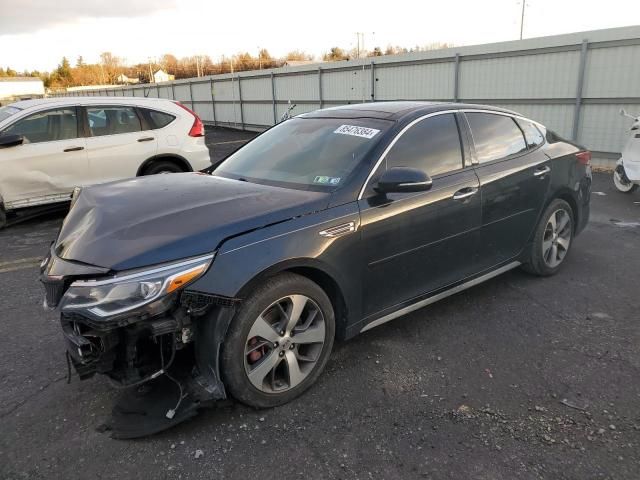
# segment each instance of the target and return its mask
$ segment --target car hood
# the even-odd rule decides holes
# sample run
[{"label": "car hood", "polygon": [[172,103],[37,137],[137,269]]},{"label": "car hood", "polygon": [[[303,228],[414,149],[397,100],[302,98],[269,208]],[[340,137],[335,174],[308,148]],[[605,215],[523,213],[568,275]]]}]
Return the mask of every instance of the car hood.
[{"label": "car hood", "polygon": [[84,188],[65,220],[54,247],[55,254],[63,259],[108,268],[116,271],[141,267],[213,252],[225,239],[262,227],[326,208],[330,194],[269,186],[195,173],[184,173],[144,177]]}]

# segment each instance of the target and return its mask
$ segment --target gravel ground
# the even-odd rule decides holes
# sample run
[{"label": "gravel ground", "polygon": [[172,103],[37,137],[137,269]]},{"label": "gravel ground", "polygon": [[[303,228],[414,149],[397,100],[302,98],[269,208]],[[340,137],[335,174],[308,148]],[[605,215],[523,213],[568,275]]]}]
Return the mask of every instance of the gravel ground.
[{"label": "gravel ground", "polygon": [[[31,221],[0,231],[0,479],[107,478],[147,479],[252,478],[303,478],[560,479],[636,479],[640,477],[640,333],[637,290],[640,268],[640,194],[616,194],[607,175],[596,174],[592,204],[592,221],[574,245],[564,269],[552,279],[533,278],[517,270],[337,345],[325,373],[310,391],[287,406],[259,412],[234,403],[205,411],[185,424],[149,438],[132,441],[115,441],[97,427],[107,420],[115,393],[103,377],[66,384],[66,369],[60,332],[55,316],[44,312],[36,265],[60,226],[62,213]],[[237,147],[249,134],[218,129],[206,135],[217,159]]]}]

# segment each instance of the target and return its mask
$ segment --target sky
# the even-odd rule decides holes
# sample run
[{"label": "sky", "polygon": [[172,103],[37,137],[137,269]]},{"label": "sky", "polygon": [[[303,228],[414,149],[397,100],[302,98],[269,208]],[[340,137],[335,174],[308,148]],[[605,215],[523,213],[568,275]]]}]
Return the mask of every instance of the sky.
[{"label": "sky", "polygon": [[100,52],[109,51],[131,63],[145,62],[169,52],[177,56],[208,55],[214,60],[243,51],[256,55],[260,48],[265,48],[275,57],[284,56],[289,50],[300,49],[319,57],[333,46],[349,49],[356,46],[356,32],[364,32],[365,48],[385,47],[389,44],[409,47],[445,41],[459,46],[518,39],[520,31],[521,1],[527,1],[523,38],[640,24],[640,2],[629,0],[430,0],[415,1],[275,0],[228,2],[197,0],[0,0],[0,65],[18,70],[52,70],[64,55],[73,63],[81,55],[87,63],[97,62]]}]

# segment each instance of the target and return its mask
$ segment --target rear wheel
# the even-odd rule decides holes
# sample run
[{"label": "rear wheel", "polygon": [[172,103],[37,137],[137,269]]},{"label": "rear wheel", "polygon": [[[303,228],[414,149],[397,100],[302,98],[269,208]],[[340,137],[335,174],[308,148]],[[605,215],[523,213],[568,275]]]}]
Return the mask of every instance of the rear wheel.
[{"label": "rear wheel", "polygon": [[224,343],[221,358],[224,383],[235,399],[251,406],[261,408],[271,407],[287,403],[302,393],[314,383],[326,365],[332,348],[335,330],[335,321],[333,307],[325,292],[316,284],[305,277],[287,273],[268,280],[251,295],[243,301],[243,305],[229,327],[229,331]]},{"label": "rear wheel", "polygon": [[178,173],[186,171],[173,161],[165,160],[167,161],[159,161],[153,162],[150,166],[145,169],[144,175],[150,175],[172,173]]},{"label": "rear wheel", "polygon": [[559,199],[554,199],[544,212],[536,229],[529,262],[522,267],[527,271],[535,275],[548,276],[557,273],[566,258],[572,243],[574,228],[574,216],[572,208],[566,201]]},{"label": "rear wheel", "polygon": [[614,184],[619,191],[623,193],[629,193],[633,192],[638,188],[637,184],[630,181],[627,176],[622,165],[618,165],[614,171],[613,178]]}]

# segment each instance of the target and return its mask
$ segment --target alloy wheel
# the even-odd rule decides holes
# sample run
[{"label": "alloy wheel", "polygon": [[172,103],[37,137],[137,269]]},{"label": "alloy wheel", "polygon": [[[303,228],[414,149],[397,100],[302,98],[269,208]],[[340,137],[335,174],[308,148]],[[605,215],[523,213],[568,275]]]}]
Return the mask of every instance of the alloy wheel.
[{"label": "alloy wheel", "polygon": [[570,246],[573,228],[570,213],[563,209],[558,209],[552,213],[548,220],[543,236],[542,247],[542,256],[546,265],[552,268],[557,267],[564,259]]},{"label": "alloy wheel", "polygon": [[326,328],[324,316],[317,304],[309,297],[302,295],[291,295],[278,300],[265,309],[254,322],[246,339],[244,357],[245,371],[249,380],[254,387],[265,393],[280,393],[296,387],[311,373],[320,358],[326,335]]}]

